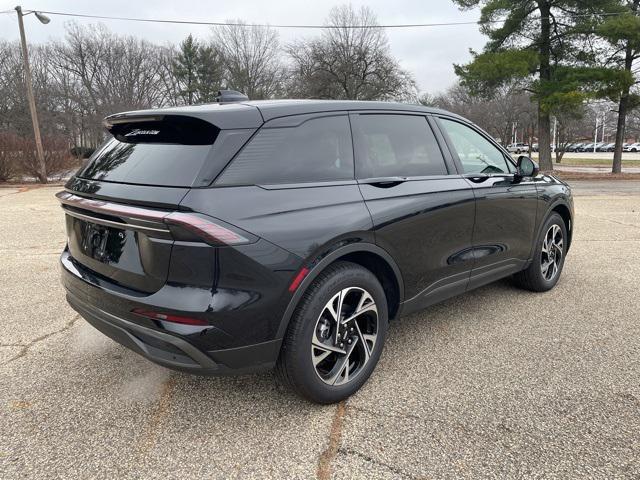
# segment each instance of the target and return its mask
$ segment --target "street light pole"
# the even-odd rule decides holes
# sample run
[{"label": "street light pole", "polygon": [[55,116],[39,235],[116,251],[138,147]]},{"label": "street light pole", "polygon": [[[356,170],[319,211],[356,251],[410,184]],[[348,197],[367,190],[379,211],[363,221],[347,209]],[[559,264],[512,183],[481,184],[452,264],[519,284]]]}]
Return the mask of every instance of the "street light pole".
[{"label": "street light pole", "polygon": [[47,174],[43,148],[40,131],[34,95],[33,91],[31,74],[28,57],[28,53],[23,22],[23,15],[21,6],[16,6],[15,9],[17,13],[20,33],[23,59],[24,65],[25,82],[27,89],[27,95],[31,117],[35,140],[39,174],[39,178],[42,183],[47,183]]}]

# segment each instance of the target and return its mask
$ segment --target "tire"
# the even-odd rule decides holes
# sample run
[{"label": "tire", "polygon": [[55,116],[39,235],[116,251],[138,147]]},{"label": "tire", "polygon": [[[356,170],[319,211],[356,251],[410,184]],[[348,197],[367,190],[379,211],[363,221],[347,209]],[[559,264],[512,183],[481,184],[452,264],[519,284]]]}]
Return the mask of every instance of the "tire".
[{"label": "tire", "polygon": [[[543,292],[552,289],[557,283],[561,275],[565,259],[568,239],[567,228],[561,216],[554,212],[545,221],[539,237],[536,241],[533,259],[528,268],[514,275],[515,284],[524,289],[536,292]],[[553,243],[548,239],[553,238]]]},{"label": "tire", "polygon": [[[348,262],[336,262],[325,269],[314,281],[303,295],[287,329],[276,368],[276,374],[281,381],[303,397],[313,402],[324,404],[336,403],[352,395],[366,382],[379,360],[385,341],[388,325],[387,300],[383,289],[376,277],[364,267]],[[338,332],[335,313],[341,303],[342,319],[355,318],[340,326]],[[352,315],[355,310],[362,312],[359,316]]]}]

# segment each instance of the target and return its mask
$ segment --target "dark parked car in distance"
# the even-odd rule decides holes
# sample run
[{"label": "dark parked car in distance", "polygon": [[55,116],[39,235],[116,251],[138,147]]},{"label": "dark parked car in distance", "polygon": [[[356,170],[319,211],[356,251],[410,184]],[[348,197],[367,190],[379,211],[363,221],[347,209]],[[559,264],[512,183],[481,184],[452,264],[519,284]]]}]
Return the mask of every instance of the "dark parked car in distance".
[{"label": "dark parked car in distance", "polygon": [[98,330],[154,362],[178,370],[207,375],[250,372],[275,367],[279,378],[304,397],[323,404],[342,400],[359,389],[370,376],[383,350],[389,321],[510,275],[518,286],[537,292],[547,291],[557,284],[573,235],[573,204],[569,185],[551,176],[539,173],[535,162],[523,155],[515,163],[508,152],[474,124],[455,114],[425,107],[382,102],[281,100],[231,103],[128,112],[107,117],[105,124],[111,137],[56,195],[64,208],[68,243],[61,256],[63,282],[69,304]]}]

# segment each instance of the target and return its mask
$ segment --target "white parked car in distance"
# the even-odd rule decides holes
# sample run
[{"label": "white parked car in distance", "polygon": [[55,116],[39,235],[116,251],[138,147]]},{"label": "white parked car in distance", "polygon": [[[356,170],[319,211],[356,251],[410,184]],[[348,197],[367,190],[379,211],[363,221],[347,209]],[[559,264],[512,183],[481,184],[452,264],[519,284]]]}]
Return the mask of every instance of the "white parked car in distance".
[{"label": "white parked car in distance", "polygon": [[640,150],[640,142],[635,143],[626,145],[623,149],[623,151],[628,152],[639,152]]},{"label": "white parked car in distance", "polygon": [[526,143],[513,143],[507,146],[507,150],[511,153],[515,153],[517,154],[524,153],[529,151],[529,145]]}]

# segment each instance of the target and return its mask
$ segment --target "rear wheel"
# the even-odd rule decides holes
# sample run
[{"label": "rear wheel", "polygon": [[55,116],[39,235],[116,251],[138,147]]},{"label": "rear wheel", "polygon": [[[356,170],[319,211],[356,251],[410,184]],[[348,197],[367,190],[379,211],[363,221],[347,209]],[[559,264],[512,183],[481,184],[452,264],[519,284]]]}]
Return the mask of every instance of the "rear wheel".
[{"label": "rear wheel", "polygon": [[513,276],[515,281],[520,287],[528,290],[540,292],[552,289],[558,281],[562,271],[567,247],[567,229],[561,215],[554,213],[548,217],[543,226],[540,237],[537,241],[532,263],[527,269]]},{"label": "rear wheel", "polygon": [[312,401],[325,404],[337,402],[351,395],[365,383],[379,360],[386,336],[388,319],[386,297],[382,287],[374,275],[362,266],[346,262],[337,262],[322,272],[305,293],[289,325],[276,370],[279,377],[299,394]]}]

